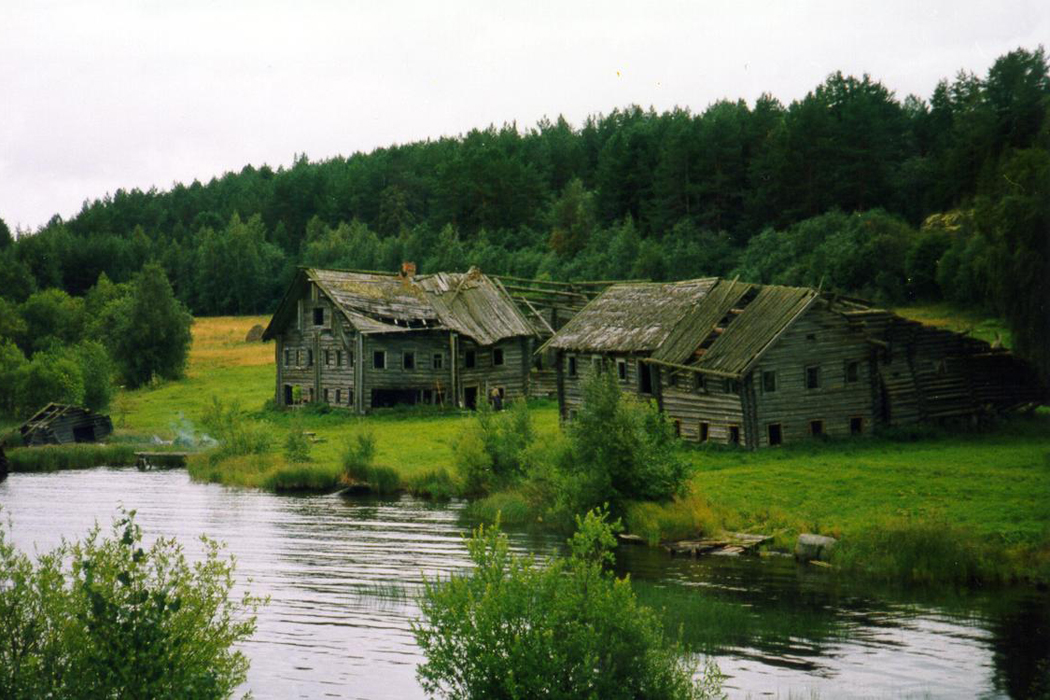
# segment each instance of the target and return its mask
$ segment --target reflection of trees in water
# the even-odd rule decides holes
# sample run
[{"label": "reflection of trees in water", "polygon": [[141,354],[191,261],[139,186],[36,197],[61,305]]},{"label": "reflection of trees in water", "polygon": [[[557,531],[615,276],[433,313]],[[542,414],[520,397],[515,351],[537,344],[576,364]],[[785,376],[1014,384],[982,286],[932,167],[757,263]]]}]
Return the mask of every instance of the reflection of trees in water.
[{"label": "reflection of trees in water", "polygon": [[998,606],[989,628],[992,636],[994,670],[993,679],[996,688],[1014,698],[1050,698],[1050,595],[1044,592],[1013,597],[1009,604]]}]

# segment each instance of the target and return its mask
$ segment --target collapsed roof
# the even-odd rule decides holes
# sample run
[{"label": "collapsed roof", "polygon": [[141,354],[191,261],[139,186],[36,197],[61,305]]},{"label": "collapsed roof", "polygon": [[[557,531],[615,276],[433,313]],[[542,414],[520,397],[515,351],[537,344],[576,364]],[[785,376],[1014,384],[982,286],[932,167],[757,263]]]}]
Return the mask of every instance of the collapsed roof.
[{"label": "collapsed roof", "polygon": [[415,276],[307,268],[302,268],[280,304],[263,336],[264,341],[273,338],[297,312],[296,303],[310,283],[314,284],[357,331],[363,334],[399,333],[424,329],[450,330],[469,337],[482,345],[490,345],[506,338],[535,335],[534,330],[501,286],[475,268],[465,273],[439,273]]}]

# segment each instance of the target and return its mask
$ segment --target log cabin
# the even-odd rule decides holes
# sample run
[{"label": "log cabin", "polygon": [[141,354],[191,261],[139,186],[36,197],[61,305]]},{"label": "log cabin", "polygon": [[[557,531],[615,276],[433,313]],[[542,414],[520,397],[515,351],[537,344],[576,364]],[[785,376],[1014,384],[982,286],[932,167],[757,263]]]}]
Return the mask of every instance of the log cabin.
[{"label": "log cabin", "polygon": [[440,273],[416,276],[414,264],[404,263],[400,275],[307,268],[299,270],[264,333],[263,340],[275,339],[276,379],[276,404],[285,407],[317,402],[365,413],[377,408],[405,404],[452,405],[471,408],[495,391],[507,400],[526,396],[535,332],[500,284],[474,268],[466,273]]},{"label": "log cabin", "polygon": [[965,335],[919,324],[863,302],[811,289],[704,278],[674,283],[617,284],[606,289],[538,350],[555,354],[557,393],[562,420],[572,420],[580,404],[583,377],[589,372],[614,372],[624,391],[652,401],[669,416],[681,438],[759,448],[822,436],[845,437],[869,433],[875,426],[895,426],[952,419],[976,420],[984,415],[1034,407],[1045,402],[1046,393],[1032,368],[1010,353]]}]

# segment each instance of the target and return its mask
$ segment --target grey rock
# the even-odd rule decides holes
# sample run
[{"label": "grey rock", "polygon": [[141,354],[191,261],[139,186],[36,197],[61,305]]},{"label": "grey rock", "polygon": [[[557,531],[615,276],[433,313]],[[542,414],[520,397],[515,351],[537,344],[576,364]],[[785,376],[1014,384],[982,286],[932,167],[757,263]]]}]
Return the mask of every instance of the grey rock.
[{"label": "grey rock", "polygon": [[837,542],[835,538],[819,535],[806,533],[800,534],[796,544],[794,553],[797,561],[806,562],[815,560],[822,561],[828,561]]}]

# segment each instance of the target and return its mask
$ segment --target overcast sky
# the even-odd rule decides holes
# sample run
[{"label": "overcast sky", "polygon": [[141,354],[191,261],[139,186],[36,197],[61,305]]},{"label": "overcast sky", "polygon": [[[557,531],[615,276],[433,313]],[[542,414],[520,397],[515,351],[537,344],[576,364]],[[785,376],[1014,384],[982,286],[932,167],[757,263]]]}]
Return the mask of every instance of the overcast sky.
[{"label": "overcast sky", "polygon": [[786,104],[810,91],[834,70],[857,75],[868,72],[902,98],[911,92],[927,99],[938,81],[964,68],[983,76],[996,57],[1019,46],[1033,49],[1050,38],[1050,2],[931,2],[924,0],[864,2],[551,2],[324,2],[163,0],[131,2],[0,0],[0,215],[10,226],[35,229],[56,213],[70,218],[85,202],[121,188],[168,188],[178,181],[206,180],[249,164],[289,165],[297,152],[313,160],[515,121],[521,129],[562,113],[576,126],[588,115],[635,103],[663,110],[679,105],[699,112],[718,98],[753,100],[768,91]]}]

